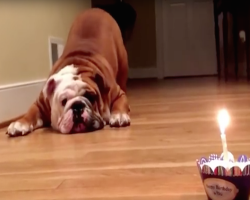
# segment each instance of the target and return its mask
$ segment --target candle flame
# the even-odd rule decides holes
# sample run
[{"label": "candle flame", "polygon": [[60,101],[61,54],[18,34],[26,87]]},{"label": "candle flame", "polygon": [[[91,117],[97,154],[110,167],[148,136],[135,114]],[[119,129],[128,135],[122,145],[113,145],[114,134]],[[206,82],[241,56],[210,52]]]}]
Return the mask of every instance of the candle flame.
[{"label": "candle flame", "polygon": [[230,120],[230,117],[226,109],[223,109],[219,111],[218,116],[218,121],[221,133],[221,134],[225,134],[225,130],[229,124]]}]

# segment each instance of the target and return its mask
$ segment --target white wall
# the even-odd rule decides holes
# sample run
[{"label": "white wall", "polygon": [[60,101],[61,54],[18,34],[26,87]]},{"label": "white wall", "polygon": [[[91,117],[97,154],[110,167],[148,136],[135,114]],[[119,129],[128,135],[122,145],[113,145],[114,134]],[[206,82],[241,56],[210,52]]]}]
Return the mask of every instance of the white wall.
[{"label": "white wall", "polygon": [[0,63],[0,122],[10,119],[25,112],[37,96],[50,70],[49,44],[48,40],[50,36],[58,38],[66,39],[69,29],[76,15],[81,11],[91,7],[91,0],[72,0],[70,1],[0,1],[0,17],[1,31],[0,42],[1,46]]}]

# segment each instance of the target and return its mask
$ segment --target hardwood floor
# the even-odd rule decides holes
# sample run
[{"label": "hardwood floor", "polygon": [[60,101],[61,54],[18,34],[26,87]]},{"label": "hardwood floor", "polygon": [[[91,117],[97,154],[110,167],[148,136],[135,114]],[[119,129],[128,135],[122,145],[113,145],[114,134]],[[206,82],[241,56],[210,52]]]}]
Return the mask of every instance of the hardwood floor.
[{"label": "hardwood floor", "polygon": [[231,116],[231,123],[227,133],[228,149],[237,156],[242,153],[250,155],[250,86],[245,83],[233,83],[219,86],[215,78],[171,80],[163,81],[135,81],[129,84],[129,96],[132,112],[132,123],[131,127],[119,129],[111,129],[107,126],[104,130],[88,134],[62,135],[56,134],[49,130],[39,130],[25,137],[9,138],[5,135],[5,130],[1,130],[0,141],[0,200],[166,200],[203,200],[207,199],[194,161],[202,156],[207,156],[212,153],[221,153],[222,149],[219,130],[216,120],[216,116],[219,108],[226,106]]}]

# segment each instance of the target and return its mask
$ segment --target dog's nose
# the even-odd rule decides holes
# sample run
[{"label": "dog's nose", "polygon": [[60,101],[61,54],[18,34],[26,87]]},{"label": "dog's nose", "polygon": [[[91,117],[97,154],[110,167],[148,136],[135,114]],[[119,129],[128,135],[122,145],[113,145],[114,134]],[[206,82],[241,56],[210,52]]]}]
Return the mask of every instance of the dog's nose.
[{"label": "dog's nose", "polygon": [[73,114],[77,116],[81,116],[81,115],[83,112],[85,106],[83,102],[79,101],[78,101],[74,103],[71,108],[73,110]]}]

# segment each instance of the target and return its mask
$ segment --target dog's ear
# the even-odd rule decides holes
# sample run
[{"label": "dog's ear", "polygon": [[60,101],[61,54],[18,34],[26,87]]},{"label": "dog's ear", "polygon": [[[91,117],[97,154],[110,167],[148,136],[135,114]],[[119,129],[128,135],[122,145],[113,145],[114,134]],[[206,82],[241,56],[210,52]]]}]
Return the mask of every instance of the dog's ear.
[{"label": "dog's ear", "polygon": [[43,96],[46,98],[50,98],[53,94],[57,85],[57,84],[54,78],[50,78],[46,83],[43,89]]},{"label": "dog's ear", "polygon": [[95,83],[97,84],[99,89],[102,94],[104,94],[108,93],[110,89],[110,85],[108,81],[109,80],[105,80],[102,75],[98,74],[100,73],[95,73],[94,78]]}]

